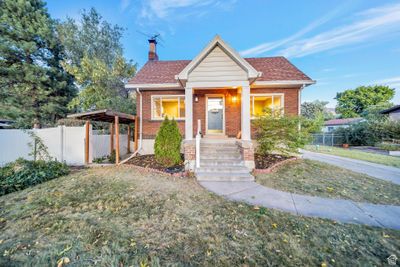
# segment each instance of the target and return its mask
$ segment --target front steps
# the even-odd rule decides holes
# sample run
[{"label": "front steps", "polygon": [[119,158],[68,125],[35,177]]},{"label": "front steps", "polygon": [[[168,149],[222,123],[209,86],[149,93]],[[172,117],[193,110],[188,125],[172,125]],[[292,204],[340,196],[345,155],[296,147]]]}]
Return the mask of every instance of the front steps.
[{"label": "front steps", "polygon": [[250,174],[248,169],[244,164],[240,151],[235,139],[208,139],[202,138],[200,146],[200,167],[195,170],[197,180],[202,181],[254,181],[254,177]]}]

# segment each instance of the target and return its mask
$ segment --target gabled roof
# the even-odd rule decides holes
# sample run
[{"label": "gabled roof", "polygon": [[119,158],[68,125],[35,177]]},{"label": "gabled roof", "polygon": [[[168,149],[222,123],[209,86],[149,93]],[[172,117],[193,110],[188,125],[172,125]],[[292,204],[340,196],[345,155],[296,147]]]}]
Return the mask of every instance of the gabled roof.
[{"label": "gabled roof", "polygon": [[361,118],[347,118],[345,119],[335,119],[329,120],[324,123],[325,126],[344,125],[347,125],[357,123],[362,121],[363,120],[365,119]]},{"label": "gabled roof", "polygon": [[396,105],[391,108],[381,111],[381,114],[388,114],[395,111],[400,110],[400,105]]},{"label": "gabled roof", "polygon": [[128,81],[127,87],[133,87],[143,85],[150,88],[152,85],[179,86],[178,80],[185,82],[188,78],[189,73],[195,69],[197,65],[201,63],[204,58],[218,46],[221,50],[242,68],[247,74],[249,80],[257,80],[258,83],[269,82],[279,84],[312,84],[316,82],[302,72],[285,58],[281,57],[243,58],[217,35],[211,41],[193,60],[152,61],[148,61],[136,75]]},{"label": "gabled roof", "polygon": [[[285,57],[262,57],[258,58],[243,58],[258,71],[262,73],[261,77],[258,78],[257,81],[306,81],[313,82],[313,80],[288,61]],[[170,61],[148,61],[136,75],[136,76],[129,80],[128,84],[155,84],[176,83],[175,75],[176,76],[192,61],[188,60],[174,60]]]}]

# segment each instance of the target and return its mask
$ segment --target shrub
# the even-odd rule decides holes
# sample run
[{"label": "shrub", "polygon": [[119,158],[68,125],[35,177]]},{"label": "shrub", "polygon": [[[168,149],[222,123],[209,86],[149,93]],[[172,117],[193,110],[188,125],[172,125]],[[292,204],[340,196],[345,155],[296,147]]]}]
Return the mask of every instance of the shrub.
[{"label": "shrub", "polygon": [[377,144],[377,148],[378,147],[384,150],[393,151],[400,151],[400,144],[390,143],[382,142],[384,143]]},{"label": "shrub", "polygon": [[312,138],[311,133],[319,130],[322,125],[322,118],[314,119],[316,120],[309,119],[299,116],[294,116],[274,114],[271,112],[267,111],[264,115],[260,116],[252,122],[256,129],[256,139],[258,143],[257,152],[262,155],[266,155],[275,152],[284,154],[297,153],[298,149],[303,147],[310,142]]},{"label": "shrub", "polygon": [[116,163],[116,151],[114,148],[110,154],[107,158],[110,163]]},{"label": "shrub", "polygon": [[2,195],[21,190],[41,183],[58,177],[69,173],[69,169],[66,164],[55,161],[49,161],[47,162],[42,160],[34,161],[27,160],[20,158],[13,162],[8,164],[0,169],[0,195]]},{"label": "shrub", "polygon": [[166,167],[170,167],[179,164],[181,161],[180,149],[182,140],[182,137],[179,131],[178,125],[175,120],[170,120],[166,116],[161,125],[156,137],[154,147],[156,161],[160,164]]},{"label": "shrub", "polygon": [[400,139],[400,122],[397,122],[386,119],[379,120],[369,120],[352,125],[346,128],[340,127],[333,132],[338,135],[342,136],[342,143],[347,143],[351,145],[358,146],[368,145],[371,146],[384,140],[389,139]]}]

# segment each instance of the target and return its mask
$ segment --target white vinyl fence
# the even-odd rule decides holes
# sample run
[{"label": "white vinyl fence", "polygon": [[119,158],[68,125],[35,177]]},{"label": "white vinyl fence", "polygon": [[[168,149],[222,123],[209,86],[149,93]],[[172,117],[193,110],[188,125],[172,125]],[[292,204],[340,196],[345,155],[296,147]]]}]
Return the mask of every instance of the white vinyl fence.
[{"label": "white vinyl fence", "polygon": [[[21,157],[27,159],[34,159],[29,154],[33,151],[29,144],[34,142],[28,132],[33,131],[43,142],[47,147],[50,156],[60,161],[65,162],[69,165],[85,165],[85,127],[73,127],[60,126],[52,128],[27,130],[9,129],[0,129],[0,167]],[[94,131],[90,130],[89,159],[91,163],[93,159],[106,156],[110,154],[110,135],[96,135]],[[120,153],[122,157],[127,154],[127,135],[120,135]],[[135,144],[131,142],[131,151]]]}]

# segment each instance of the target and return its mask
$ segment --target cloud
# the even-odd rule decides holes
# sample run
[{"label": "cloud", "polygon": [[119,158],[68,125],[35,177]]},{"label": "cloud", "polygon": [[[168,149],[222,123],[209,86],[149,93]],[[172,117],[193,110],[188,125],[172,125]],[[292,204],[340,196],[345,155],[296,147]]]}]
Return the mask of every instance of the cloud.
[{"label": "cloud", "polygon": [[400,89],[400,76],[397,76],[393,77],[380,80],[377,80],[371,83],[372,84],[382,84],[387,85],[393,87],[397,89]]},{"label": "cloud", "polygon": [[126,10],[129,6],[131,2],[131,0],[121,0],[120,3],[120,9],[122,12]]},{"label": "cloud", "polygon": [[[207,12],[213,10],[213,7],[224,9],[228,9],[236,0],[222,1],[224,0],[148,0],[143,2],[142,8],[139,15],[143,18],[151,20],[158,19],[162,19],[166,20],[182,16],[187,17],[187,14],[203,16]],[[184,10],[186,13],[179,13]]]},{"label": "cloud", "polygon": [[343,9],[343,6],[340,6],[328,13],[324,16],[314,21],[299,31],[292,35],[286,38],[277,41],[271,42],[267,42],[245,50],[239,52],[242,56],[257,55],[264,53],[287,44],[294,40],[295,40],[309,32],[331,20],[334,17]]},{"label": "cloud", "polygon": [[364,42],[370,40],[374,40],[392,35],[400,32],[399,30],[400,22],[400,3],[369,9],[360,13],[356,14],[357,20],[350,24],[340,27],[318,34],[313,37],[295,41],[295,42],[288,47],[280,51],[280,54],[289,57],[299,57],[324,51],[352,44]]}]

